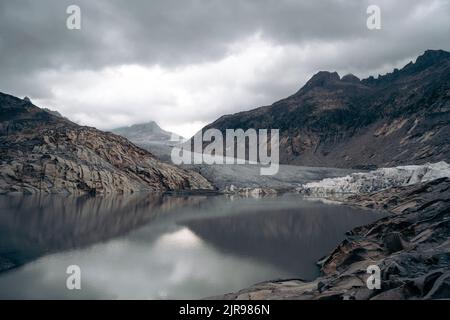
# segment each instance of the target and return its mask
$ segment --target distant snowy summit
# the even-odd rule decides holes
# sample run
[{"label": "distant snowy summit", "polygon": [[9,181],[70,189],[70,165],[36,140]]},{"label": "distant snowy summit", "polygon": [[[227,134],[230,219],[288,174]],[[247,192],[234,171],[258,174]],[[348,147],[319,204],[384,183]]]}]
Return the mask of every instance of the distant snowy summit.
[{"label": "distant snowy summit", "polygon": [[114,133],[122,136],[126,138],[136,144],[141,144],[152,143],[156,142],[165,143],[169,144],[184,138],[174,133],[166,131],[159,126],[155,121],[149,121],[149,122],[140,124],[136,124],[129,126],[122,127],[111,130]]},{"label": "distant snowy summit", "polygon": [[140,147],[150,152],[161,160],[168,162],[170,162],[170,156],[172,148],[180,142],[186,140],[181,136],[163,129],[154,121],[149,121],[148,123],[136,124],[130,126],[122,127],[111,130],[112,132],[125,138]]}]

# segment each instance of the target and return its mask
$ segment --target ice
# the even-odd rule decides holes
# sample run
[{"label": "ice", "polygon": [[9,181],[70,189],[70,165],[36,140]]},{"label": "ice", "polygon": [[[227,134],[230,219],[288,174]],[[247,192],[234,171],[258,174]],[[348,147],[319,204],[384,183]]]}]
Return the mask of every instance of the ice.
[{"label": "ice", "polygon": [[353,173],[343,177],[333,178],[328,178],[315,182],[307,183],[296,189],[298,192],[309,195],[319,197],[326,197],[334,195],[339,195],[341,196],[374,192],[392,187],[410,185],[433,180],[444,177],[450,177],[450,165],[443,161],[431,164],[401,166],[390,168],[381,168],[373,171],[361,173]]}]

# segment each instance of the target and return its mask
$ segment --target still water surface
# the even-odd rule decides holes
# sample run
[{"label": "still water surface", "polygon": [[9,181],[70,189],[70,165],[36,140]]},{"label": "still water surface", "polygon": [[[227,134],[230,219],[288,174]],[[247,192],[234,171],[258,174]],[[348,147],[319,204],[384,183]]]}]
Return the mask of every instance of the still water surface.
[{"label": "still water surface", "polygon": [[[193,299],[223,294],[266,280],[286,278],[312,279],[318,275],[316,261],[331,251],[344,237],[345,232],[357,226],[366,224],[382,217],[380,213],[336,204],[307,200],[294,194],[259,199],[218,196],[159,196],[142,194],[129,196],[85,197],[42,196],[0,196],[0,270],[0,299],[28,298],[33,299]],[[81,269],[81,290],[66,290],[66,267],[77,264]]]}]

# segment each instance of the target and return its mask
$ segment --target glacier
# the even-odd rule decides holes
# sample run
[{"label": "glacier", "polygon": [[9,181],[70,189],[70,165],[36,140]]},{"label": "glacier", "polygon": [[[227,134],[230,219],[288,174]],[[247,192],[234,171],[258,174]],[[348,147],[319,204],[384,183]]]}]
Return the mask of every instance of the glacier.
[{"label": "glacier", "polygon": [[411,185],[450,176],[450,165],[443,161],[435,163],[429,163],[422,165],[412,165],[383,168],[367,172],[352,173],[343,177],[331,178],[326,178],[319,181],[306,183],[297,188],[296,191],[309,196],[318,197],[347,198],[345,197],[357,194],[366,194],[393,187]]}]

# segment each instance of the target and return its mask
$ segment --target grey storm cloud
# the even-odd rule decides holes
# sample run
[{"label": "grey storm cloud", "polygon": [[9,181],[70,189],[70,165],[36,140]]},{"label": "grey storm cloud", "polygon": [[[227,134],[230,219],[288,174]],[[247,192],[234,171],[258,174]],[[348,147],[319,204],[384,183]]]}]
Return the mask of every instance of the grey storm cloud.
[{"label": "grey storm cloud", "polygon": [[[131,1],[119,0],[0,0],[0,91],[24,95],[59,103],[58,99],[51,100],[54,94],[54,82],[42,80],[42,74],[56,73],[69,74],[75,71],[86,70],[96,72],[106,68],[124,65],[157,66],[170,70],[217,61],[229,56],[234,44],[240,43],[256,34],[273,46],[307,48],[313,47],[317,44],[332,44],[335,50],[328,52],[323,50],[305,57],[287,56],[273,68],[266,69],[244,89],[252,93],[263,91],[259,99],[251,98],[229,107],[231,111],[257,106],[252,103],[266,103],[298,89],[311,74],[319,70],[350,71],[364,76],[396,66],[420,54],[427,49],[450,49],[450,0],[401,0],[397,1],[379,0],[335,0],[313,1],[289,0],[135,0]],[[369,4],[379,5],[382,11],[382,30],[373,31],[366,29],[366,9]],[[82,15],[82,29],[74,31],[66,28],[66,8],[73,4],[79,5]],[[217,109],[198,116],[201,121],[211,121],[225,110]]]},{"label": "grey storm cloud", "polygon": [[[374,36],[365,26],[366,15],[365,11],[369,3],[377,1],[346,0],[309,1],[291,0],[169,0],[160,1],[138,0],[129,1],[121,0],[74,1],[60,0],[0,0],[0,66],[3,71],[16,72],[67,67],[78,68],[99,68],[110,65],[125,63],[134,63],[176,65],[193,63],[219,58],[227,53],[228,44],[257,32],[275,43],[288,44],[301,44],[310,41],[343,41],[367,37],[372,37],[374,41],[366,51],[392,51],[387,45],[399,39],[395,36],[397,29],[403,29],[402,23],[421,4],[426,9],[428,0],[410,1],[380,1],[380,8],[386,7],[383,16],[384,29]],[[414,46],[423,51],[429,44],[442,40],[448,46],[449,23],[433,30],[433,39],[420,37],[421,31],[435,25],[433,20],[427,25],[414,25],[413,20],[408,26],[409,32],[418,34],[414,44],[406,43],[410,38],[406,37],[398,46],[406,46],[398,55],[392,54],[392,58],[402,57]],[[71,4],[77,4],[82,10],[83,30],[75,32],[65,28],[66,8]],[[450,18],[449,2],[445,1],[441,9],[446,11]]]},{"label": "grey storm cloud", "polygon": [[133,62],[144,63],[183,64],[217,58],[226,53],[227,44],[258,31],[275,42],[290,43],[304,42],[313,39],[343,39],[364,34],[365,8],[361,1],[350,1],[343,6],[340,1],[316,1],[220,0],[173,0],[157,1],[141,0],[127,1],[121,0],[75,1],[82,10],[83,28],[80,32],[69,31],[65,26],[67,6],[75,2],[63,0],[19,0],[15,1],[3,0],[0,3],[0,33],[2,56],[1,67],[32,69],[39,68],[53,68],[65,65],[73,67],[100,67],[111,64]]}]

